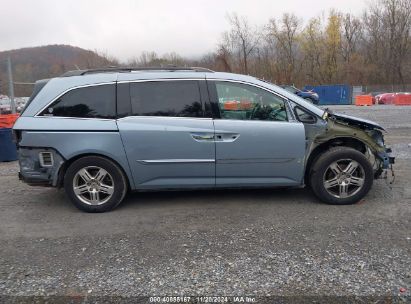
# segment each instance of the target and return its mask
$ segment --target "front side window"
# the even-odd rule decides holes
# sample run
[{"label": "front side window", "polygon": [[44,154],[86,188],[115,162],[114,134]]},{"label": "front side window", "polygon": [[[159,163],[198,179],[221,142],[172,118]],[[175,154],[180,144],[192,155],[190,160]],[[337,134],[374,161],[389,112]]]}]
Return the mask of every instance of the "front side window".
[{"label": "front side window", "polygon": [[220,117],[223,119],[250,120],[277,121],[287,121],[287,110],[285,100],[278,96],[262,89],[249,85],[227,82],[215,82],[218,100],[218,105],[220,113]]},{"label": "front side window", "polygon": [[158,116],[181,117],[203,117],[203,110],[200,95],[199,85],[197,81],[153,81],[151,82],[139,82],[130,84],[130,94],[132,115],[137,116]]},{"label": "front side window", "polygon": [[115,84],[111,85],[102,85],[73,89],[60,97],[43,111],[41,115],[43,116],[64,117],[89,118],[97,118],[114,119],[116,115],[115,94]]}]

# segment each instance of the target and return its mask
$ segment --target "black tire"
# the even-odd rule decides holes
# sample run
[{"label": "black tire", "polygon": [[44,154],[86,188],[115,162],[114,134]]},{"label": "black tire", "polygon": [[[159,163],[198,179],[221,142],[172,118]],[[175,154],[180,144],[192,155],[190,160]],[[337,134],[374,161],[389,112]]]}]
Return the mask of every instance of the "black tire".
[{"label": "black tire", "polygon": [[[122,170],[113,162],[106,158],[97,156],[86,156],[74,161],[67,169],[64,178],[64,187],[68,196],[76,207],[80,210],[93,213],[97,213],[109,211],[119,205],[127,193],[128,185],[126,178]],[[77,173],[82,169],[93,167],[103,169],[106,171],[112,183],[113,190],[112,191],[111,197],[107,197],[107,201],[98,205],[92,205],[85,202],[78,198],[78,197],[74,191],[74,184]]]},{"label": "black tire", "polygon": [[[339,205],[344,205],[355,204],[360,200],[368,193],[372,186],[374,177],[373,169],[371,164],[365,156],[360,152],[352,148],[344,147],[336,147],[330,149],[316,159],[311,167],[309,182],[314,194],[322,201],[328,204]],[[336,197],[327,190],[325,184],[325,175],[330,173],[330,166],[334,163],[340,161],[350,161],[348,160],[356,161],[359,165],[358,170],[362,168],[361,174],[363,174],[363,183],[361,188],[356,189],[355,186],[349,186],[354,188],[351,195],[347,197]],[[334,189],[342,187],[337,185]]]}]

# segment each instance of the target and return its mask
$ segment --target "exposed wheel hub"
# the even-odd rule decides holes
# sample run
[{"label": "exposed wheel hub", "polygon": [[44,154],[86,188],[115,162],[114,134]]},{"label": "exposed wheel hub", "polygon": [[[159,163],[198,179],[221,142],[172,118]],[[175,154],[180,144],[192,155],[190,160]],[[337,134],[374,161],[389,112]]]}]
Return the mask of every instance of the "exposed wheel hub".
[{"label": "exposed wheel hub", "polygon": [[94,191],[92,190],[98,191],[100,188],[100,184],[101,186],[100,182],[99,182],[94,179],[93,179],[88,182],[87,183],[88,187],[89,185],[89,191]]},{"label": "exposed wheel hub", "polygon": [[351,176],[352,175],[343,172],[343,173],[338,174],[337,179],[339,184],[350,184],[351,178],[350,180]]}]

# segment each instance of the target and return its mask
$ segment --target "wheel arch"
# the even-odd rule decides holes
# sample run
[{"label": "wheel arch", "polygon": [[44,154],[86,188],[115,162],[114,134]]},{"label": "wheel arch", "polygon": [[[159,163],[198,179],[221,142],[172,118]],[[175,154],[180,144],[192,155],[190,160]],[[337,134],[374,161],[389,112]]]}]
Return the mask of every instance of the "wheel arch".
[{"label": "wheel arch", "polygon": [[127,173],[126,171],[120,163],[113,158],[107,155],[98,153],[84,153],[73,156],[66,160],[59,170],[57,182],[57,187],[60,188],[63,186],[64,182],[64,177],[67,170],[72,163],[79,159],[84,158],[82,157],[94,156],[104,158],[114,163],[121,170],[124,175],[126,179],[128,189],[131,189],[132,184],[131,186],[132,179],[130,182],[130,177]]},{"label": "wheel arch", "polygon": [[346,136],[336,137],[329,140],[316,146],[310,153],[306,162],[304,178],[305,184],[308,184],[309,175],[310,175],[311,168],[317,158],[324,152],[328,150],[333,147],[347,147],[352,148],[364,154],[366,153],[368,145],[359,139],[357,138]]}]

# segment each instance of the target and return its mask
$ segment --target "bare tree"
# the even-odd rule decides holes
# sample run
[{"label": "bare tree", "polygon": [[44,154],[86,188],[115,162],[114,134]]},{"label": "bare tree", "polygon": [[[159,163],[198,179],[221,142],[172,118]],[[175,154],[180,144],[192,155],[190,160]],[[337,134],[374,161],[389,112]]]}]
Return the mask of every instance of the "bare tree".
[{"label": "bare tree", "polygon": [[323,48],[323,35],[321,25],[321,18],[312,18],[308,23],[303,32],[301,40],[301,45],[303,53],[304,59],[304,68],[306,75],[306,81],[313,83],[324,83],[324,78],[322,74],[322,65],[324,53]]},{"label": "bare tree", "polygon": [[146,67],[153,65],[153,63],[159,60],[157,53],[153,51],[143,51],[138,58],[134,58],[131,63],[131,65],[137,66]]},{"label": "bare tree", "polygon": [[158,56],[156,52],[151,51],[151,52],[145,51],[138,57],[134,57],[128,61],[128,65],[133,66],[143,67],[158,66],[177,65],[181,65],[181,66],[185,65],[188,61],[183,58],[175,52],[167,53],[160,57]]},{"label": "bare tree", "polygon": [[384,7],[383,11],[383,15],[385,15],[385,22],[388,26],[390,46],[389,49],[389,60],[391,64],[391,69],[394,76],[396,74],[401,84],[405,85],[403,71],[403,61],[406,55],[408,55],[411,50],[410,42],[411,42],[410,36],[411,22],[411,0],[384,0],[382,3]]},{"label": "bare tree", "polygon": [[325,30],[324,36],[325,56],[326,54],[325,61],[323,67],[326,82],[331,83],[337,81],[338,74],[339,70],[339,58],[341,47],[341,16],[337,11],[331,10],[328,17],[328,21]]},{"label": "bare tree", "polygon": [[357,51],[357,47],[362,37],[362,33],[363,29],[362,25],[361,20],[352,15],[348,13],[342,17],[342,41],[341,45],[342,49],[342,56],[345,62],[350,63],[351,58],[353,54]]},{"label": "bare tree", "polygon": [[[343,73],[346,74],[341,78],[345,78],[348,83],[353,83],[354,77],[358,82],[358,61],[360,60],[360,56],[358,52],[359,45],[363,36],[363,26],[360,19],[348,13],[343,16],[341,20],[342,24],[341,47],[341,53],[344,63],[344,69]],[[357,73],[353,73],[355,69]]]},{"label": "bare tree", "polygon": [[225,39],[229,39],[230,43],[236,47],[239,55],[240,63],[242,64],[244,73],[248,75],[248,61],[250,56],[255,50],[258,46],[260,39],[260,35],[257,28],[251,26],[248,21],[245,17],[240,17],[234,13],[232,15],[228,15],[227,18],[231,26],[231,30],[225,35]]},{"label": "bare tree", "polygon": [[292,83],[296,70],[298,50],[298,36],[300,33],[301,21],[296,15],[285,13],[277,24],[276,19],[271,19],[268,26],[268,37],[274,40],[273,43],[275,45],[278,57],[277,62],[280,68],[280,71],[283,76],[286,83]]},{"label": "bare tree", "polygon": [[226,45],[222,44],[220,44],[218,48],[217,53],[216,59],[217,59],[219,64],[221,64],[222,68],[222,70],[228,72],[232,72],[231,63],[230,64],[232,54],[228,47]]},{"label": "bare tree", "polygon": [[376,69],[380,76],[378,79],[384,82],[388,81],[392,84],[399,82],[404,85],[405,83],[405,70],[407,58],[410,59],[411,43],[411,0],[379,0],[371,5],[367,13],[364,14],[366,30],[366,38],[369,49],[371,53],[369,58],[377,65]]}]

